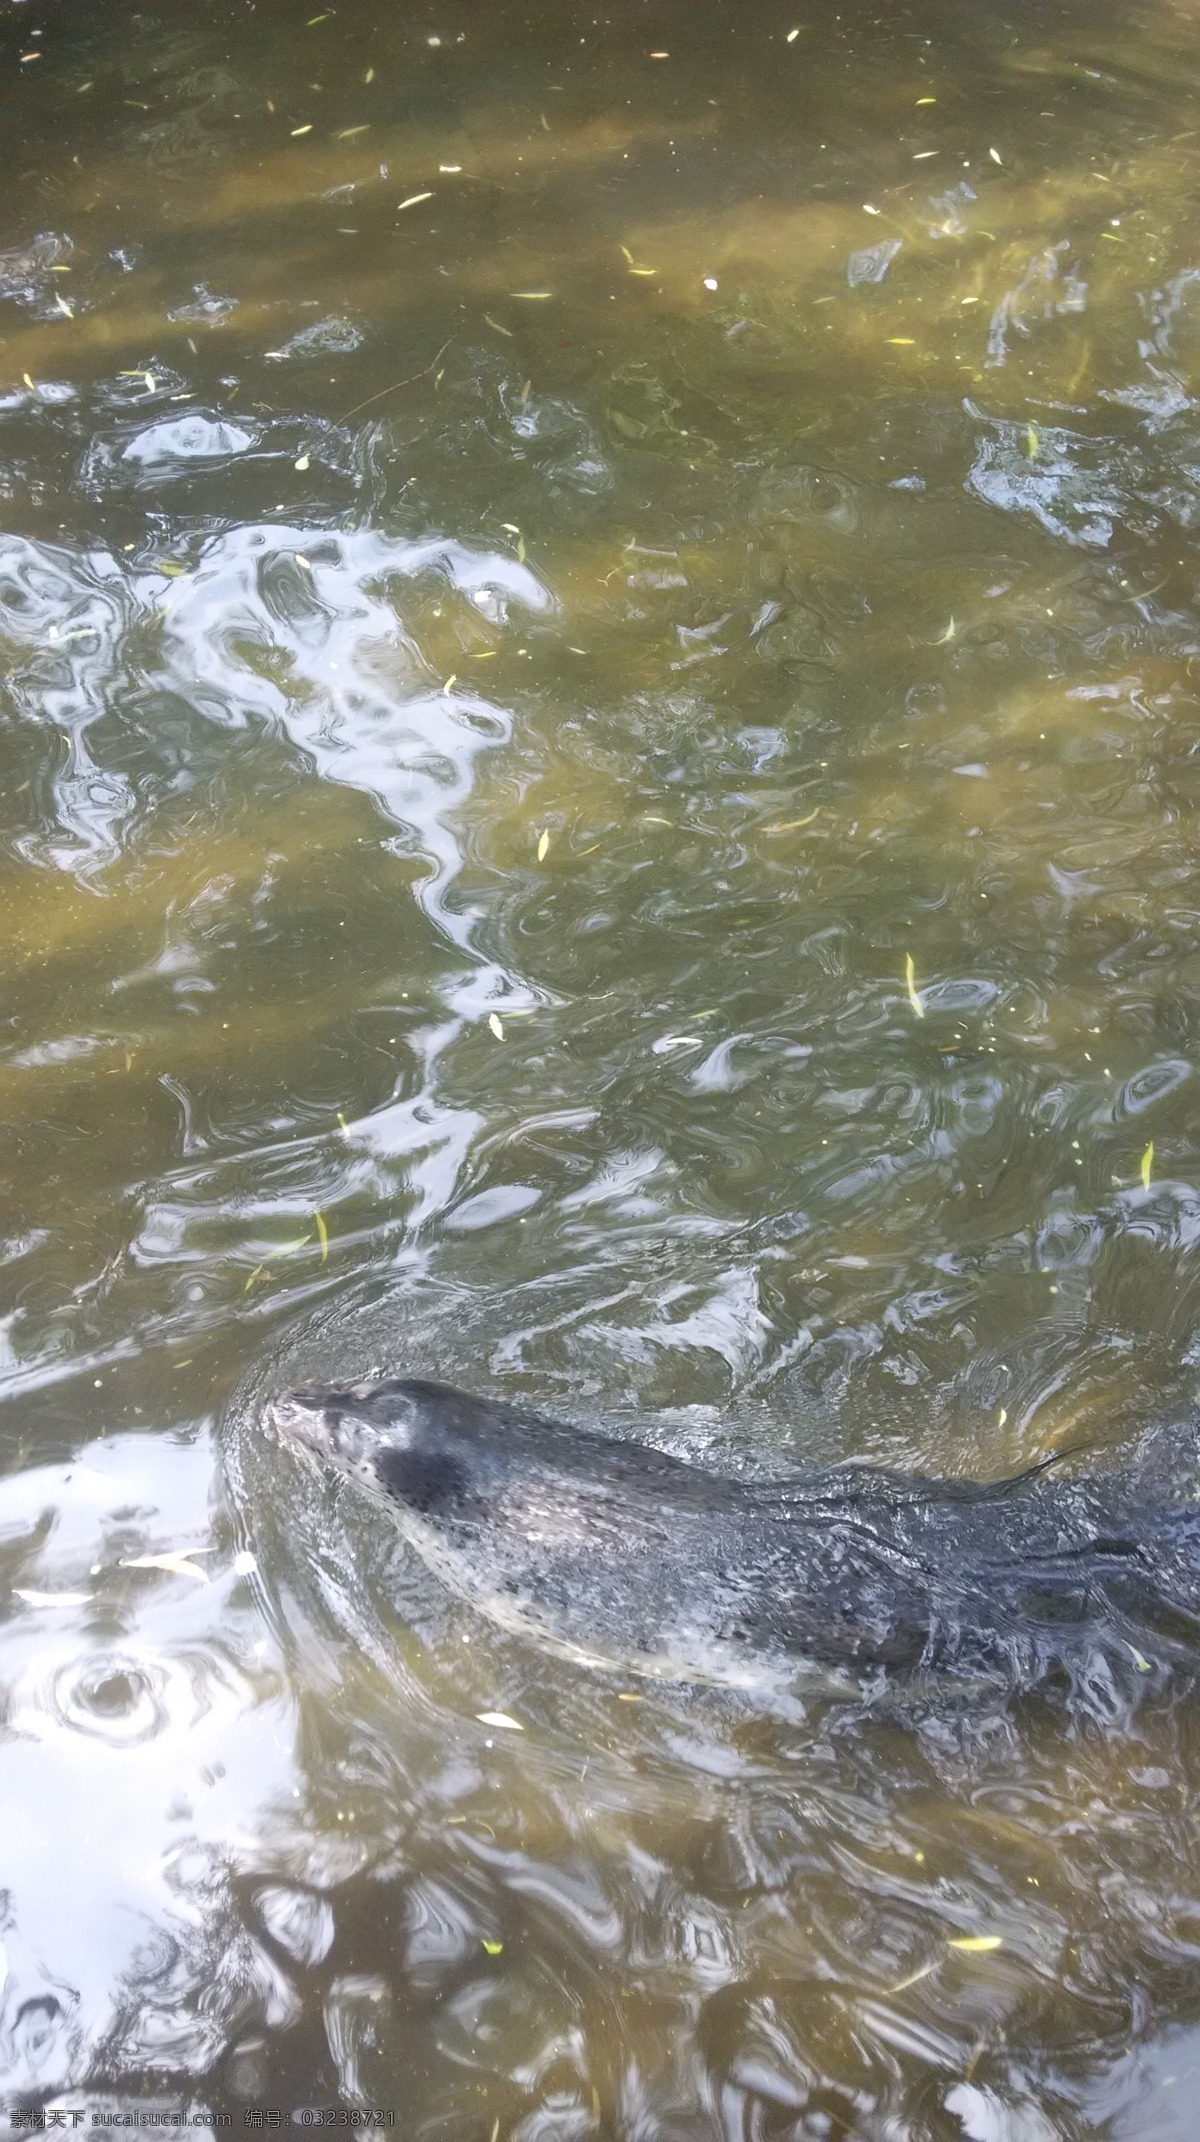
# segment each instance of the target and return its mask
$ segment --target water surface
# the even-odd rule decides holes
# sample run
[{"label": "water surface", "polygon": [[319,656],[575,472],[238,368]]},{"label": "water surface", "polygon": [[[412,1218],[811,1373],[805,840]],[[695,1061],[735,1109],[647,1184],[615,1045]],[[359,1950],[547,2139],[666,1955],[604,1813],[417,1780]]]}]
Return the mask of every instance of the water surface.
[{"label": "water surface", "polygon": [[741,1469],[843,1457],[994,1477],[1072,1444],[1126,1458],[1144,1425],[1192,1404],[1199,1353],[1196,882],[1200,34],[1191,6],[737,3],[160,5],[7,3],[0,10],[0,771],[5,1152],[0,1359],[5,2104],[213,2111],[374,2104],[420,2137],[561,2142],[620,2136],[1003,2142],[1184,2137],[1200,2085],[1196,1712],[1156,1684],[1138,1712],[1099,1686],[1087,1717],[983,1703],[906,1724],[854,1707],[800,1717],[577,1675],[472,1621],[364,1514],[256,1433],[262,1395],[291,1374],[416,1367]]}]

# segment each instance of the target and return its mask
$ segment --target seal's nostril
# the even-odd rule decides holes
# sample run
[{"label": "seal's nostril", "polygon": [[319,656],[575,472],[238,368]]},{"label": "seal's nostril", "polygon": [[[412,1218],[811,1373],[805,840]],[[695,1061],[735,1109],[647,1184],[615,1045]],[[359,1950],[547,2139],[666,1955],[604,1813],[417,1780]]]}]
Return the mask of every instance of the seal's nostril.
[{"label": "seal's nostril", "polygon": [[60,2012],[61,2004],[54,1995],[47,1993],[25,2000],[17,2010],[15,2020],[17,2025],[40,2018],[49,2024]]},{"label": "seal's nostril", "polygon": [[63,2011],[59,1999],[48,1992],[24,2000],[16,2010],[12,2038],[22,2046],[25,2057],[36,2063],[57,2034],[57,2023]]}]

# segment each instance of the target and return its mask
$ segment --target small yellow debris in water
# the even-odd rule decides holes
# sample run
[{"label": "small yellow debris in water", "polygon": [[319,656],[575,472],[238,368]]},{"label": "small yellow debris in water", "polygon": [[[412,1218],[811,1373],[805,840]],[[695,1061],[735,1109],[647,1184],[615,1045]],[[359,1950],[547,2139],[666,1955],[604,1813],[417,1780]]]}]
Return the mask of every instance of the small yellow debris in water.
[{"label": "small yellow debris in water", "polygon": [[937,98],[930,96],[925,96],[916,100],[917,106],[927,106],[936,104]]},{"label": "small yellow debris in water", "polygon": [[412,206],[428,200],[433,197],[432,191],[427,190],[412,195],[406,198],[398,204],[397,212],[405,210]]},{"label": "small yellow debris in water", "polygon": [[511,298],[524,301],[545,301],[553,298],[553,291],[519,291],[508,293]]},{"label": "small yellow debris in water", "polygon": [[517,558],[519,563],[524,563],[526,558],[526,548],[523,536],[519,536],[517,546]]},{"label": "small yellow debris in water", "polygon": [[315,1211],[314,1216],[317,1232],[321,1247],[321,1262],[328,1261],[329,1249],[328,1231],[323,1215],[320,1211]]},{"label": "small yellow debris in water", "polygon": [[22,375],[24,384],[32,391],[36,391],[35,387],[35,383],[30,374],[26,372]]},{"label": "small yellow debris in water", "polygon": [[364,83],[369,84],[373,81],[375,74],[375,69],[371,67],[366,70],[364,77]]},{"label": "small yellow debris in water", "polygon": [[445,681],[443,688],[443,695],[450,696],[453,687],[457,681],[457,673],[452,673]]},{"label": "small yellow debris in water", "polygon": [[363,123],[353,127],[340,130],[335,134],[335,139],[342,140],[353,138],[369,129],[369,123]]},{"label": "small yellow debris in water", "polygon": [[476,1715],[478,1722],[495,1728],[520,1732],[524,1730],[521,1723],[508,1714],[495,1711],[487,1711]]},{"label": "small yellow debris in water", "polygon": [[904,1992],[931,1975],[937,1968],[937,1961],[925,1965],[890,1987],[889,1992],[894,1995]]},{"label": "small yellow debris in water", "polygon": [[1130,1652],[1137,1670],[1141,1673],[1150,1673],[1153,1669],[1150,1661],[1133,1645],[1126,1640],[1127,1646]]},{"label": "small yellow debris in water", "polygon": [[300,136],[305,135],[312,130],[312,123],[308,123],[297,128],[291,130],[292,139]]},{"label": "small yellow debris in water", "polygon": [[816,809],[805,817],[797,820],[767,825],[762,830],[767,834],[779,834],[792,830],[800,829],[809,825],[819,816],[821,807]]},{"label": "small yellow debris in water", "polygon": [[976,1954],[992,1953],[1003,1945],[1003,1937],[992,1935],[979,1935],[953,1938],[947,1941],[947,1946],[963,1953]]},{"label": "small yellow debris in water", "polygon": [[503,1944],[499,1942],[494,1942],[483,1938],[482,1945],[485,1952],[490,1956],[496,1956],[502,1953]]},{"label": "small yellow debris in water", "polygon": [[991,159],[998,165],[1002,165],[1002,159],[999,153],[994,147],[990,147],[988,152]]},{"label": "small yellow debris in water", "polygon": [[1141,1178],[1144,1189],[1148,1190],[1150,1186],[1154,1155],[1154,1145],[1152,1140],[1144,1150],[1141,1160],[1140,1167]]},{"label": "small yellow debris in water", "polygon": [[796,41],[800,33],[799,27],[795,27],[787,33],[786,42],[790,44]]},{"label": "small yellow debris in water", "polygon": [[886,338],[889,344],[896,346],[915,346],[915,338],[902,336],[895,336]]},{"label": "small yellow debris in water", "polygon": [[489,1013],[488,1024],[490,1029],[497,1039],[504,1040],[504,1031],[502,1022],[496,1012]]},{"label": "small yellow debris in water", "polygon": [[874,216],[879,216],[882,212],[876,205],[862,203],[863,211]]},{"label": "small yellow debris in water", "polygon": [[310,465],[310,458],[306,453],[297,458],[294,464],[295,469],[300,472],[306,471]]},{"label": "small yellow debris in water", "polygon": [[486,323],[494,329],[509,339],[513,339],[513,331],[504,326],[491,316],[485,313],[483,316]]},{"label": "small yellow debris in water", "polygon": [[543,862],[550,848],[550,834],[548,830],[542,830],[537,846],[537,861]]},{"label": "small yellow debris in water", "polygon": [[618,1700],[627,1703],[635,1704],[643,1702],[645,1699],[642,1695],[630,1692],[618,1692]]},{"label": "small yellow debris in water", "polygon": [[171,1551],[158,1554],[150,1554],[132,1558],[122,1558],[120,1566],[132,1569],[153,1569],[186,1576],[207,1584],[210,1580],[205,1572],[195,1566],[191,1558],[196,1555],[210,1553],[211,1549],[194,1548],[190,1550]]},{"label": "small yellow debris in water", "polygon": [[945,645],[954,639],[956,631],[955,619],[951,617],[947,629],[933,644],[938,645]]},{"label": "small yellow debris in water", "polygon": [[1036,425],[1030,423],[1024,432],[1022,442],[1025,455],[1031,460],[1035,459],[1039,450],[1040,436]]},{"label": "small yellow debris in water", "polygon": [[913,957],[910,952],[906,957],[905,967],[907,992],[917,1017],[923,1019],[925,1015],[923,1006],[915,984],[915,969]]},{"label": "small yellow debris in water", "polygon": [[662,50],[650,51],[648,56],[654,60],[664,60],[670,57],[669,52]]}]

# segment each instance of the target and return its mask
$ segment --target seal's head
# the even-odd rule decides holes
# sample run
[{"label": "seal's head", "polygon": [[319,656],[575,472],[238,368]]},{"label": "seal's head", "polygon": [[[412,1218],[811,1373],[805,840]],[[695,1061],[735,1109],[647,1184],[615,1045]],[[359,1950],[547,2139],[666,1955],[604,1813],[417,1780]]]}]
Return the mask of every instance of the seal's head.
[{"label": "seal's head", "polygon": [[267,1419],[284,1441],[298,1445],[388,1504],[394,1514],[409,1513],[425,1517],[467,1518],[502,1458],[494,1420],[487,1406],[443,1386],[417,1379],[387,1379],[378,1382],[306,1387],[278,1396],[267,1409]]}]

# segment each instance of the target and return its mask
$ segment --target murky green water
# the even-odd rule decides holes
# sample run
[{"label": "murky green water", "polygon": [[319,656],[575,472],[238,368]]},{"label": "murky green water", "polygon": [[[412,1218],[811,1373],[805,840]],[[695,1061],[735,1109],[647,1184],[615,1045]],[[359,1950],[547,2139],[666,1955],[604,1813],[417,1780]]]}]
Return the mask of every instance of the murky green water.
[{"label": "murky green water", "polygon": [[1075,1441],[1125,1455],[1143,1424],[1191,1399],[1200,1352],[1196,1088],[1200,243],[1200,26],[1188,5],[781,7],[756,0],[222,5],[6,4],[0,12],[0,800],[3,812],[2,1850],[2,2104],[251,2114],[365,2105],[438,2142],[651,2137],[850,2142],[1185,2142],[1200,2119],[1196,1707],[1158,1698],[1113,1731],[992,1706],[900,1726],[846,1707],[799,1722],[685,1692],[619,1688],[523,1649],[452,1604],[387,1533],[254,1432],[260,1395],[291,1373],[412,1366],[738,1467],[847,1455],[959,1474],[1000,1474]]}]

